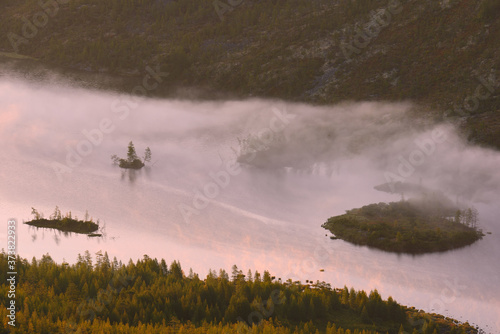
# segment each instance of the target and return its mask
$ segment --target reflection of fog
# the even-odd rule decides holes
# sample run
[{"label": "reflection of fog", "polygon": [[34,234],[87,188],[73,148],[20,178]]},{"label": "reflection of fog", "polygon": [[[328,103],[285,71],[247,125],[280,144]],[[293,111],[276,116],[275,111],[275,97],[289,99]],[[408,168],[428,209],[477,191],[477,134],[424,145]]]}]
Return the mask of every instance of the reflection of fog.
[{"label": "reflection of fog", "polygon": [[[87,249],[94,253],[101,249],[122,260],[142,258],[144,254],[169,260],[180,259],[183,265],[201,272],[236,263],[242,268],[269,269],[282,278],[289,272],[293,278],[327,280],[337,286],[345,285],[368,289],[377,287],[386,298],[390,293],[401,302],[424,308],[442,292],[444,279],[456,277],[468,287],[448,309],[464,317],[471,313],[461,305],[473,305],[475,318],[489,322],[480,313],[500,310],[495,300],[500,300],[499,269],[494,264],[500,255],[498,208],[500,181],[500,155],[496,152],[467,145],[451,125],[415,121],[410,115],[411,106],[406,104],[362,103],[323,107],[260,100],[194,103],[186,101],[144,100],[122,120],[112,109],[118,96],[47,85],[38,89],[24,83],[2,80],[0,84],[0,149],[6,157],[0,172],[0,214],[27,218],[31,205],[49,213],[55,205],[68,208],[81,217],[87,209],[107,224],[108,238],[91,238],[79,234],[66,239],[58,234],[59,247],[52,237],[44,239],[44,232],[20,234],[26,258],[50,252],[55,259],[64,257],[71,262]],[[330,240],[321,226],[327,218],[366,204],[399,200],[401,196],[372,188],[387,182],[386,173],[399,174],[400,165],[421,149],[418,143],[429,143],[434,129],[446,134],[446,141],[433,145],[402,181],[441,192],[453,202],[471,203],[479,209],[482,228],[493,233],[469,247],[446,253],[421,256],[400,256],[349,244],[339,240]],[[82,131],[96,129],[105,117],[116,127],[74,167],[59,179],[51,166],[54,161],[65,165],[67,153],[87,138]],[[137,147],[151,147],[154,163],[138,171],[124,171],[111,164],[110,155],[125,150],[131,139]],[[230,177],[227,185],[218,187],[218,193],[200,210],[193,201],[208,183],[217,184],[212,175],[225,170],[223,164],[239,156],[241,171]],[[295,116],[273,139],[262,145],[258,137],[274,117],[273,107]],[[186,223],[179,211],[178,204],[194,207],[195,211]],[[313,254],[319,245],[329,254],[318,261]],[[254,159],[242,159],[248,153]],[[253,142],[241,145],[247,138]]]}]

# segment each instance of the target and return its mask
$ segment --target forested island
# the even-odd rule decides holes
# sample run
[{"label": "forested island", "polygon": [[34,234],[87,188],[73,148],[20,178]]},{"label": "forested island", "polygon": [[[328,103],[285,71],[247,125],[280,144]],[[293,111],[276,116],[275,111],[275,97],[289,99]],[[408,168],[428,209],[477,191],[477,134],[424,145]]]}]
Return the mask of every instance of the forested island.
[{"label": "forested island", "polygon": [[477,227],[477,220],[478,214],[476,208],[470,208],[462,210],[442,207],[438,202],[428,202],[426,207],[422,202],[402,200],[398,202],[372,204],[349,210],[344,214],[330,218],[321,226],[333,233],[335,237],[359,245],[365,245],[392,252],[413,254],[445,251],[470,245],[484,236],[482,232]]},{"label": "forested island", "polygon": [[149,147],[146,148],[144,153],[143,160],[139,159],[132,141],[130,141],[128,147],[127,155],[127,159],[120,158],[116,155],[112,155],[111,158],[114,164],[119,165],[119,167],[127,169],[140,169],[145,166],[145,162],[150,162],[152,156],[151,151]]},{"label": "forested island", "polygon": [[32,220],[24,223],[28,225],[40,228],[47,228],[56,229],[65,232],[72,232],[82,234],[87,234],[93,236],[100,236],[100,234],[93,233],[99,229],[99,221],[95,222],[88,216],[88,212],[86,212],[84,220],[80,220],[76,217],[72,217],[71,211],[62,216],[60,209],[56,206],[54,213],[47,219],[43,217],[43,213],[38,212],[35,208],[32,208],[32,214],[35,218]]},{"label": "forested island", "polygon": [[[218,273],[211,269],[204,280],[191,271],[186,276],[178,261],[174,261],[168,266],[165,260],[152,259],[145,255],[143,259],[135,262],[131,260],[125,265],[115,259],[110,260],[107,253],[99,253],[94,263],[88,251],[83,256],[79,255],[76,264],[56,264],[48,254],[30,261],[17,256],[15,267],[20,274],[16,289],[16,333],[156,333],[264,333],[303,334],[316,333],[339,334],[412,333],[435,334],[439,333],[460,334],[465,333],[474,334],[479,332],[467,323],[463,324],[455,320],[400,305],[390,297],[385,301],[375,289],[369,293],[345,287],[336,289],[323,282],[304,284],[287,280],[283,282],[266,271],[262,274],[250,271],[245,275],[237,266],[233,266],[231,276],[222,268]],[[8,274],[3,269],[0,273],[0,303],[7,305]],[[8,310],[4,306],[0,310],[0,333],[9,333]],[[0,267],[8,268],[8,256],[3,250],[0,254]]]}]

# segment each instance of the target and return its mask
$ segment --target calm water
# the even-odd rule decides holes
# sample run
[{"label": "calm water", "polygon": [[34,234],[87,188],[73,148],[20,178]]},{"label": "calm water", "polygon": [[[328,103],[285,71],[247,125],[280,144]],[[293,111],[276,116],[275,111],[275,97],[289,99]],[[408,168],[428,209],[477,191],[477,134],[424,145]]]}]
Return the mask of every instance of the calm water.
[{"label": "calm water", "polygon": [[[124,262],[147,255],[172,261],[178,258],[186,271],[190,268],[204,276],[209,269],[230,268],[234,264],[244,271],[268,269],[278,277],[302,280],[324,280],[338,287],[348,286],[368,290],[377,288],[385,299],[390,295],[401,303],[478,324],[488,332],[500,333],[499,241],[500,153],[466,145],[456,134],[452,125],[441,124],[431,125],[419,124],[408,116],[409,105],[372,104],[368,103],[321,108],[274,101],[230,101],[223,103],[197,103],[182,101],[144,99],[133,102],[130,97],[100,93],[47,84],[35,85],[3,77],[0,81],[0,148],[3,160],[0,170],[0,219],[5,222],[12,217],[18,220],[18,253],[27,258],[48,253],[57,261],[75,262],[78,253],[104,251]],[[368,203],[399,200],[401,195],[379,192],[372,187],[387,181],[387,175],[397,175],[402,170],[403,180],[441,191],[454,201],[479,208],[482,229],[493,233],[473,245],[456,251],[422,256],[397,255],[351,245],[340,240],[330,240],[321,224],[329,217]],[[50,216],[56,205],[82,218],[86,210],[105,225],[105,238],[91,238],[29,228],[21,222],[30,219],[31,206]],[[125,172],[111,164],[110,156],[115,153],[123,157],[131,139],[140,155],[148,145],[153,153],[152,165],[135,173]],[[6,246],[6,229],[0,229],[1,239]],[[90,132],[94,143],[86,142],[85,132]],[[415,163],[401,167],[401,162],[411,160]],[[247,157],[235,164],[237,155]],[[100,127],[107,132],[100,135],[96,130]]]}]

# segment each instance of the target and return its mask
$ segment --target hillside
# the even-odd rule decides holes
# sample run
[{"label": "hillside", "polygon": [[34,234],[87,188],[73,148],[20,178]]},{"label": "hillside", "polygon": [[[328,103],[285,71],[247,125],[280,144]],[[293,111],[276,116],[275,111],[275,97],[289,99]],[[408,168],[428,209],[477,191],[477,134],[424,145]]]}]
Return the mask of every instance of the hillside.
[{"label": "hillside", "polygon": [[[2,250],[0,254],[0,264],[4,268],[13,262],[20,275],[15,288],[16,300],[14,307],[17,311],[15,333],[250,333],[320,333],[335,334],[420,333],[475,334],[479,331],[467,323],[460,323],[456,320],[406,307],[399,304],[390,297],[384,300],[376,290],[370,292],[356,291],[352,288],[334,289],[324,282],[301,284],[290,279],[283,282],[265,271],[262,276],[259,272],[245,274],[234,264],[231,279],[225,270],[221,269],[218,274],[211,270],[204,280],[190,270],[189,275],[185,275],[179,262],[173,261],[169,267],[165,260],[151,259],[146,255],[135,263],[131,260],[125,265],[115,259],[110,261],[107,253],[101,254],[94,261],[87,250],[83,256],[79,255],[76,264],[56,264],[48,254],[31,261],[18,257],[10,257]],[[7,306],[11,276],[2,270],[0,274],[0,301]],[[8,307],[1,307],[0,333],[10,333]]]},{"label": "hillside", "polygon": [[40,64],[89,73],[117,75],[137,84],[154,68],[159,84],[147,94],[170,96],[187,89],[197,97],[267,97],[321,104],[330,104],[345,100],[412,100],[422,105],[421,112],[439,119],[446,118],[461,125],[470,140],[500,148],[500,2],[496,0],[387,1],[377,0],[279,0],[267,1],[245,0],[177,0],[130,0],[126,1],[70,0],[46,1],[43,9],[37,0],[3,0],[0,8],[0,52],[18,54],[38,59]]}]

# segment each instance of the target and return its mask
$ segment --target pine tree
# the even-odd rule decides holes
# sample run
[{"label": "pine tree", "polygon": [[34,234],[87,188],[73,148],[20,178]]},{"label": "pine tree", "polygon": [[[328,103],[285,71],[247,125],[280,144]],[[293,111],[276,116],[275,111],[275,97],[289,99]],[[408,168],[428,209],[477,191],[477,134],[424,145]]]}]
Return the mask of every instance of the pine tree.
[{"label": "pine tree", "polygon": [[344,288],[342,292],[342,295],[341,300],[342,304],[347,305],[348,305],[349,301],[349,291],[347,287],[345,285]]},{"label": "pine tree", "polygon": [[250,268],[247,273],[247,280],[250,282],[254,281],[253,280],[253,276]]},{"label": "pine tree", "polygon": [[128,146],[128,150],[127,157],[128,162],[131,163],[135,161],[138,157],[136,153],[134,145],[132,141],[131,140]]},{"label": "pine tree", "polygon": [[465,225],[469,227],[472,227],[473,225],[473,215],[472,210],[473,209],[469,208],[465,211],[464,215],[465,217]]},{"label": "pine tree", "polygon": [[242,271],[238,269],[237,265],[233,265],[232,268],[232,281],[235,282],[242,276]]},{"label": "pine tree", "polygon": [[32,207],[32,211],[31,214],[34,215],[34,219],[37,220],[41,219],[43,216],[43,215],[39,213],[36,209]]},{"label": "pine tree", "polygon": [[149,162],[151,161],[151,157],[152,157],[151,151],[149,147],[148,146],[145,150],[143,161],[144,162]]},{"label": "pine tree", "polygon": [[370,320],[370,318],[367,310],[365,306],[363,306],[361,314],[361,320],[366,323],[368,323]]},{"label": "pine tree", "polygon": [[112,155],[111,158],[112,160],[114,165],[118,165],[120,161],[120,158],[116,155]]},{"label": "pine tree", "polygon": [[471,224],[473,228],[477,228],[478,217],[479,215],[478,210],[474,207],[473,207],[469,210],[471,210]]}]

